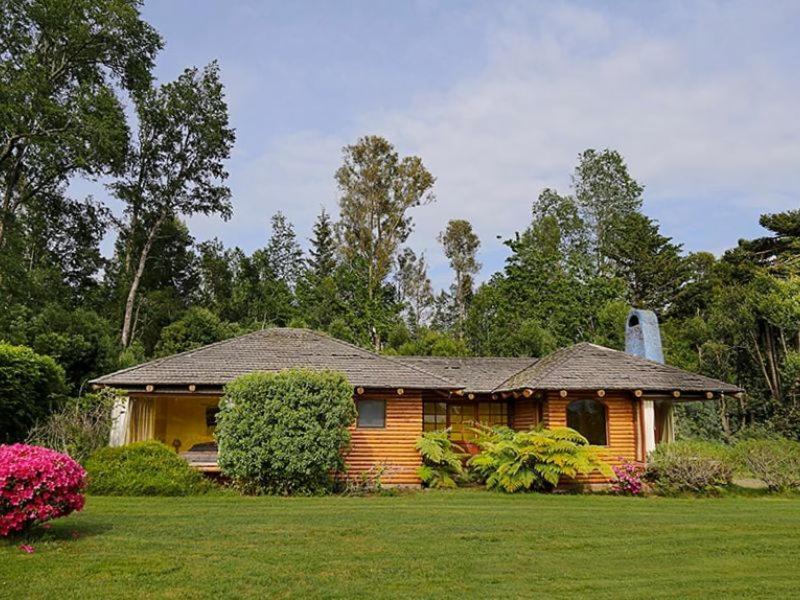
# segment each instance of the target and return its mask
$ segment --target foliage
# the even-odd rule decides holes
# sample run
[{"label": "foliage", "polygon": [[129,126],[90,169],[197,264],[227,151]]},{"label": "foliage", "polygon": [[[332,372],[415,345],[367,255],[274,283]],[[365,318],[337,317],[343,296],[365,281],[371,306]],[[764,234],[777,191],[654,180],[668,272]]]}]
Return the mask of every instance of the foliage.
[{"label": "foliage", "polygon": [[395,276],[400,301],[405,305],[407,322],[412,332],[417,332],[422,325],[427,322],[433,300],[433,288],[427,272],[427,265],[424,254],[418,257],[411,248],[404,248],[397,258],[397,270]]},{"label": "foliage", "polygon": [[0,442],[6,443],[23,440],[30,428],[39,420],[45,419],[52,412],[60,408],[66,389],[63,369],[50,357],[37,354],[28,347],[0,343]]},{"label": "foliage", "polygon": [[160,339],[155,348],[156,356],[166,356],[180,352],[194,349],[235,336],[241,332],[235,325],[221,321],[215,314],[207,309],[196,307],[192,307],[178,320],[165,327],[161,331]]},{"label": "foliage", "polygon": [[98,315],[95,311],[83,308],[70,309],[52,302],[35,315],[29,310],[21,311],[9,325],[11,341],[29,346],[37,353],[51,357],[64,368],[67,382],[72,393],[78,394],[88,379],[105,373],[117,367],[118,346],[112,335],[109,322]]},{"label": "foliage", "polygon": [[23,531],[35,525],[79,511],[83,508],[84,500],[82,493],[85,483],[85,471],[77,462],[68,456],[46,448],[21,444],[0,445],[0,537]]},{"label": "foliage", "polygon": [[[343,165],[335,172],[340,194],[339,202],[340,214],[339,232],[342,252],[351,264],[359,265],[364,273],[369,314],[374,311],[373,306],[379,297],[379,290],[390,272],[399,245],[407,239],[412,229],[412,219],[407,213],[409,209],[432,201],[434,197],[430,190],[435,180],[417,156],[401,157],[386,139],[377,136],[365,136],[343,150]],[[376,330],[372,335],[374,347],[379,350],[382,342]],[[374,317],[369,319],[369,329],[375,328]]]},{"label": "foliage", "polygon": [[0,3],[0,190],[0,252],[4,251],[5,234],[14,219],[33,199],[43,195],[60,195],[68,178],[76,173],[92,176],[118,171],[124,158],[129,133],[118,91],[138,92],[148,85],[154,56],[162,45],[158,34],[140,19],[138,0],[52,0],[46,1],[18,0]]},{"label": "foliage", "polygon": [[644,494],[645,489],[643,478],[645,471],[645,467],[642,463],[623,460],[621,464],[612,466],[614,477],[611,481],[611,490],[614,494],[636,496]]},{"label": "foliage", "polygon": [[227,219],[231,215],[230,190],[223,182],[228,176],[223,163],[229,156],[235,137],[233,129],[229,127],[227,107],[217,64],[213,63],[201,70],[194,68],[186,69],[176,80],[136,96],[136,109],[139,125],[137,144],[130,149],[124,176],[112,186],[116,196],[126,204],[128,243],[125,254],[126,274],[129,285],[126,299],[121,339],[123,347],[127,347],[131,340],[135,304],[139,285],[156,238],[165,222],[180,215],[217,214]]},{"label": "foliage", "polygon": [[694,441],[686,441],[658,445],[654,451],[649,455],[645,478],[656,491],[666,495],[681,493],[713,494],[718,493],[731,484],[734,472],[730,448],[718,443]]},{"label": "foliage", "polygon": [[771,491],[786,491],[800,487],[800,442],[792,440],[780,439],[747,439],[737,443],[734,450],[736,458],[743,469],[764,482]]},{"label": "foliage", "polygon": [[93,453],[108,444],[110,433],[113,425],[112,408],[119,395],[113,390],[104,389],[95,393],[87,394],[79,398],[70,398],[60,410],[51,414],[42,422],[36,424],[28,433],[27,443],[52,449],[70,456],[82,464]]},{"label": "foliage", "polygon": [[465,473],[464,466],[464,461],[467,456],[450,439],[449,430],[425,432],[417,440],[415,446],[422,456],[423,464],[417,471],[419,477],[426,486],[433,488],[454,488]]},{"label": "foliage", "polygon": [[187,462],[165,445],[157,441],[142,441],[119,447],[106,447],[95,452],[85,463],[89,483],[87,490],[90,494],[104,496],[187,496],[205,493],[210,487],[209,482],[197,471],[191,468]]},{"label": "foliage", "polygon": [[321,372],[298,369],[271,373],[254,373],[241,376],[227,385],[220,406],[215,434],[219,444],[219,464],[223,473],[230,477],[245,493],[274,493],[287,494],[318,493],[331,490],[336,476],[344,470],[343,451],[349,442],[350,436],[347,427],[353,423],[356,416],[352,388],[343,374],[333,371]]},{"label": "foliage", "polygon": [[555,427],[550,429],[538,428],[527,431],[515,431],[505,427],[479,428],[479,434],[475,442],[480,448],[480,453],[469,459],[469,465],[477,471],[484,480],[488,488],[511,492],[534,490],[543,491],[552,489],[565,477],[572,478],[598,471],[607,476],[612,477],[612,471],[601,458],[597,448],[589,445],[586,439],[574,430],[566,427]]},{"label": "foliage", "polygon": [[473,279],[482,266],[476,259],[477,252],[480,246],[480,241],[469,222],[462,219],[454,219],[449,221],[445,231],[439,234],[438,239],[443,248],[445,256],[449,259],[450,264],[456,278],[450,289],[457,308],[459,330],[462,335],[468,307],[473,295]]}]

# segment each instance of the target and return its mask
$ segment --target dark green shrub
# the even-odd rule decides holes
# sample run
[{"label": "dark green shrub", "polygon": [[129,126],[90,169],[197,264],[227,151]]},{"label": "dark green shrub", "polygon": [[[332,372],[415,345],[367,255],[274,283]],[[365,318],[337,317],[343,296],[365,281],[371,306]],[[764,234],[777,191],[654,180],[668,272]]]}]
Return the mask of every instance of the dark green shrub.
[{"label": "dark green shrub", "polygon": [[114,390],[104,389],[96,393],[86,394],[79,398],[69,398],[60,410],[49,415],[44,421],[40,422],[29,431],[26,443],[46,447],[68,455],[82,463],[94,452],[108,445],[110,432],[113,424],[112,413],[113,406],[118,397]]},{"label": "dark green shrub", "polygon": [[694,493],[701,494],[718,493],[732,483],[734,467],[730,448],[720,443],[693,441],[681,441],[672,443],[659,445],[649,456],[645,477],[655,491],[664,494]]},{"label": "dark green shrub", "polygon": [[332,490],[336,474],[344,470],[343,452],[349,443],[350,436],[347,427],[352,424],[356,416],[352,387],[343,374],[331,371],[286,370],[278,373],[254,373],[242,376],[227,385],[220,406],[215,434],[219,444],[219,466],[245,493],[318,493]]},{"label": "dark green shrub", "polygon": [[11,443],[24,440],[30,429],[37,421],[46,419],[51,412],[60,408],[66,389],[64,371],[51,357],[39,355],[27,347],[0,343],[0,443]]},{"label": "dark green shrub", "polygon": [[87,492],[96,495],[119,496],[186,496],[204,493],[211,488],[211,484],[198,472],[191,468],[187,462],[165,445],[156,441],[143,441],[120,447],[108,447],[95,452],[85,463],[89,481]]},{"label": "dark green shrub", "polygon": [[458,446],[449,439],[449,430],[425,432],[417,441],[416,447],[423,459],[423,464],[418,470],[418,475],[424,484],[432,488],[455,488],[458,482],[464,475],[465,471],[463,462],[467,455],[460,450]]},{"label": "dark green shrub", "polygon": [[478,427],[479,434],[475,442],[481,449],[480,453],[470,459],[468,464],[478,472],[488,488],[511,492],[534,490],[550,490],[558,484],[562,477],[574,477],[598,471],[610,478],[614,475],[609,466],[601,459],[598,448],[590,445],[584,437],[574,430],[566,427],[557,427],[550,429],[538,428],[527,431],[515,431],[505,427],[486,428]]},{"label": "dark green shrub", "polygon": [[201,307],[191,307],[178,320],[173,322],[162,329],[159,340],[155,347],[155,356],[166,356],[194,349],[235,336],[241,332],[237,325],[225,322],[209,310]]},{"label": "dark green shrub", "polygon": [[784,439],[749,439],[738,442],[734,449],[736,459],[741,468],[764,482],[771,491],[786,491],[800,487],[800,442]]}]

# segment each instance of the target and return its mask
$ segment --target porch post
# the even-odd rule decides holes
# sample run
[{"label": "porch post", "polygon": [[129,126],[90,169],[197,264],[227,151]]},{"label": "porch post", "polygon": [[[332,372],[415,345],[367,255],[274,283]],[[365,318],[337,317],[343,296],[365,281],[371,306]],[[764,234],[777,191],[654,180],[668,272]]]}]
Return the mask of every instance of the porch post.
[{"label": "porch post", "polygon": [[655,417],[654,400],[642,399],[643,411],[644,446],[645,453],[645,457],[656,448],[655,430]]},{"label": "porch post", "polygon": [[130,418],[130,411],[131,401],[129,397],[125,396],[123,397],[118,397],[113,405],[111,414],[112,420],[112,424],[109,439],[109,445],[113,447],[125,445]]}]

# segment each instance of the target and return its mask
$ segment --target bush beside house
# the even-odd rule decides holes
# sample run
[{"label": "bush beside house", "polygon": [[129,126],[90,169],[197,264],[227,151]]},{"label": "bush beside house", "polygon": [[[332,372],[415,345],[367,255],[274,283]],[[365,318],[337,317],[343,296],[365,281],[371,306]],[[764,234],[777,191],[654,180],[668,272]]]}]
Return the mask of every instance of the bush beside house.
[{"label": "bush beside house", "polygon": [[211,487],[211,483],[166,445],[156,441],[143,441],[119,447],[108,447],[95,452],[85,463],[88,474],[88,492],[95,495],[118,496],[186,496],[206,493]]},{"label": "bush beside house", "polygon": [[246,374],[227,384],[220,406],[215,434],[218,440],[220,469],[245,493],[321,493],[332,490],[337,475],[343,472],[345,466],[343,454],[350,440],[348,428],[355,420],[356,414],[352,388],[344,374],[332,371],[287,370],[279,372]]}]

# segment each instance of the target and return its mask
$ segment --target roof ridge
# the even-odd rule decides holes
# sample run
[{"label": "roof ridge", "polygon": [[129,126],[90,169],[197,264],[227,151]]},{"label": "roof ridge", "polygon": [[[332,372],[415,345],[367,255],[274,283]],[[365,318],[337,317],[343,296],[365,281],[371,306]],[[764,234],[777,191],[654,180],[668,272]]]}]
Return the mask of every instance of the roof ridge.
[{"label": "roof ridge", "polygon": [[297,328],[311,333],[319,338],[331,340],[343,345],[378,358],[383,359],[388,361],[419,372],[434,378],[442,382],[452,385],[454,389],[462,389],[455,382],[415,366],[407,364],[401,361],[388,356],[371,351],[341,339],[336,338],[325,332],[303,328]]},{"label": "roof ridge", "polygon": [[540,375],[540,379],[544,377],[556,368],[563,361],[565,356],[569,356],[573,350],[582,344],[589,344],[586,342],[581,342],[562,348],[561,348],[515,373],[495,387],[493,391],[501,390],[510,381],[525,371],[538,367],[542,367],[543,371]]}]

